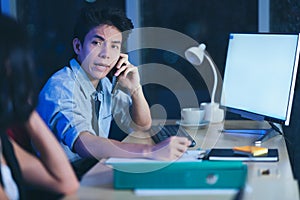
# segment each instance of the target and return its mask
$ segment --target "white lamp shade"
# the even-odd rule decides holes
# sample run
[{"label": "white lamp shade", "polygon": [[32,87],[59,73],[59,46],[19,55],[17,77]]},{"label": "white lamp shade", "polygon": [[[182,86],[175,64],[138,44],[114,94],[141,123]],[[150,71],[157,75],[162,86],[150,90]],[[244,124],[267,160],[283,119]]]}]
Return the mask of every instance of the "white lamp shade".
[{"label": "white lamp shade", "polygon": [[201,43],[203,44],[201,44],[197,47],[192,47],[186,50],[185,52],[185,56],[189,62],[193,64],[193,65],[197,65],[197,66],[201,65],[204,59],[205,49],[206,48],[205,44]]}]

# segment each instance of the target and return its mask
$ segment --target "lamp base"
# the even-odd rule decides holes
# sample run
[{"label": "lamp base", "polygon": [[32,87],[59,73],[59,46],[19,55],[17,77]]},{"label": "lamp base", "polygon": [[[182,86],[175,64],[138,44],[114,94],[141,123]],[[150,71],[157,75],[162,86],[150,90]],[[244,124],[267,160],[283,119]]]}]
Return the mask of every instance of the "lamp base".
[{"label": "lamp base", "polygon": [[219,108],[219,103],[209,103],[203,102],[205,103],[201,103],[200,108],[204,110],[205,110],[205,114],[204,119],[210,122],[211,123],[219,123],[224,121],[224,110]]}]

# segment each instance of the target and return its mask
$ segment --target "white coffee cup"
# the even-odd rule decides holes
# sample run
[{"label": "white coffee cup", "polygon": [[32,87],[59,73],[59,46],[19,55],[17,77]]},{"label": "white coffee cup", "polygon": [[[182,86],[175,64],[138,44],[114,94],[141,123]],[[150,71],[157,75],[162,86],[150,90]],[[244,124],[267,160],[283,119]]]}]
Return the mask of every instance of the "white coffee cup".
[{"label": "white coffee cup", "polygon": [[198,108],[183,108],[181,111],[181,122],[185,124],[198,124],[203,121],[205,113],[205,110]]},{"label": "white coffee cup", "polygon": [[200,104],[200,108],[206,111],[205,112],[204,120],[208,121],[212,123],[218,123],[224,121],[224,110],[219,108],[219,104],[217,103],[208,103],[204,102]]}]

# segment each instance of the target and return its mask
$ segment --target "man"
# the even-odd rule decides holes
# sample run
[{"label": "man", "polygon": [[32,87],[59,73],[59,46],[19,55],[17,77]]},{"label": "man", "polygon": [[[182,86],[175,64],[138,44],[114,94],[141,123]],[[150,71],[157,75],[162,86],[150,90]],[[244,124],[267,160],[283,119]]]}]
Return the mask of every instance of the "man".
[{"label": "man", "polygon": [[[138,68],[133,66],[128,60],[128,55],[121,53],[122,42],[126,40],[128,33],[133,27],[131,21],[121,11],[114,9],[99,10],[91,8],[82,10],[81,14],[74,29],[73,46],[75,56],[70,61],[68,65],[52,75],[42,90],[39,97],[39,103],[37,110],[56,136],[64,148],[71,162],[75,162],[83,158],[94,158],[98,159],[108,157],[144,157],[153,159],[172,160],[181,156],[186,150],[191,143],[185,138],[173,137],[157,145],[150,145],[123,143],[115,140],[107,139],[113,117],[119,126],[126,132],[130,133],[134,130],[140,130],[144,131],[149,129],[152,122],[149,107],[145,99],[140,83]],[[118,80],[118,84],[121,88],[126,89],[127,93],[120,90],[112,92],[113,88],[112,84],[107,77],[108,73],[114,68],[116,70],[114,74]]]}]

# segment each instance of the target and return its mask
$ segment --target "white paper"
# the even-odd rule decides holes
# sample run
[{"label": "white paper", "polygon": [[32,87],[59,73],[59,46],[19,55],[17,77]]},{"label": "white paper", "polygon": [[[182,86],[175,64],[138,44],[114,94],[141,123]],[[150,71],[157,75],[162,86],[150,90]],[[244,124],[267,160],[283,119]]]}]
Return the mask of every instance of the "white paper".
[{"label": "white paper", "polygon": [[[122,163],[136,163],[140,162],[144,163],[157,162],[165,162],[163,161],[155,160],[151,159],[135,158],[110,158],[106,160],[105,164]],[[200,155],[206,152],[205,150],[189,150],[185,152],[182,157],[175,161],[178,162],[200,162],[203,160],[199,159],[199,155]]]}]

